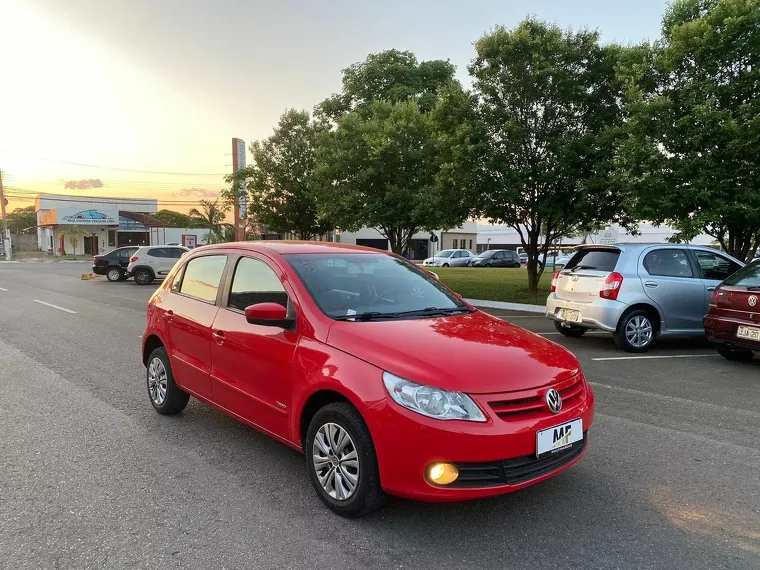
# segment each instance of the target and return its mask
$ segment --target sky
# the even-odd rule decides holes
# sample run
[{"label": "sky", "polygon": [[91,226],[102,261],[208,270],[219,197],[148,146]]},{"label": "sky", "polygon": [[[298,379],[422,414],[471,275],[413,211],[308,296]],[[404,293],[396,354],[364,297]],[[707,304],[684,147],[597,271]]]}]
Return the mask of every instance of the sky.
[{"label": "sky", "polygon": [[157,197],[164,206],[183,211],[198,199],[216,195],[231,167],[231,137],[252,141],[267,137],[283,111],[290,107],[308,109],[341,88],[341,70],[373,53],[392,48],[413,51],[420,60],[449,59],[457,68],[458,79],[469,85],[466,67],[474,55],[472,43],[496,25],[515,26],[528,14],[572,29],[598,29],[604,42],[635,43],[658,38],[665,0],[353,0],[0,0],[0,79],[0,163],[12,208],[29,205],[34,192],[120,197]]}]

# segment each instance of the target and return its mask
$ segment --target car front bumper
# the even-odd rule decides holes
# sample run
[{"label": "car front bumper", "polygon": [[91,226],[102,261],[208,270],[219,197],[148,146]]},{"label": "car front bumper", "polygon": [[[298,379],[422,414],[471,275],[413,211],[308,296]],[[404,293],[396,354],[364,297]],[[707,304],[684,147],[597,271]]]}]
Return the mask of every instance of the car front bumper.
[{"label": "car front bumper", "polygon": [[621,317],[628,305],[617,301],[598,299],[593,303],[580,303],[561,299],[554,293],[550,293],[546,303],[546,317],[555,321],[562,321],[558,315],[559,309],[567,309],[579,311],[583,321],[569,324],[592,329],[598,329],[610,332],[614,332]]},{"label": "car front bumper", "polygon": [[[502,398],[522,396],[520,393],[470,395],[487,416],[487,422],[445,421],[428,418],[401,407],[389,400],[384,400],[363,412],[372,435],[378,459],[382,487],[389,494],[415,500],[434,502],[460,501],[499,495],[515,491],[553,477],[576,463],[585,453],[588,430],[593,421],[594,396],[584,378],[582,398],[556,415],[547,410],[538,414],[518,414],[508,419],[497,416],[489,404]],[[578,418],[582,420],[584,437],[577,445],[548,457],[536,458],[537,432]],[[453,463],[460,471],[460,479],[451,485],[439,486],[428,482],[425,476],[428,469],[435,462]],[[548,390],[548,385],[541,392]]]}]

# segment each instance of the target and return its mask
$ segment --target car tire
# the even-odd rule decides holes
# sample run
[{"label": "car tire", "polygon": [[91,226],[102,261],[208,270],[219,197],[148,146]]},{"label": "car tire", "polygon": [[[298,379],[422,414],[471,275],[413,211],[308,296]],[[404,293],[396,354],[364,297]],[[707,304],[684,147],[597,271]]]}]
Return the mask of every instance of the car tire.
[{"label": "car tire", "polygon": [[444,268],[447,268],[451,266],[447,263],[446,263],[442,264],[443,269]]},{"label": "car tire", "polygon": [[163,347],[159,347],[152,352],[148,360],[148,365],[146,369],[146,378],[149,398],[155,410],[161,415],[173,415],[179,413],[187,406],[190,396],[176,385],[167,353]]},{"label": "car tire", "polygon": [[651,315],[648,311],[641,309],[637,309],[625,314],[620,320],[616,330],[613,335],[614,340],[617,346],[626,352],[635,353],[642,353],[648,351],[655,339],[656,335],[656,330],[654,322]]},{"label": "car tire", "polygon": [[134,280],[136,284],[141,285],[147,285],[151,283],[154,279],[153,275],[149,270],[145,269],[139,269],[134,272]]},{"label": "car tire", "polygon": [[[378,463],[371,435],[361,415],[351,404],[344,402],[338,402],[329,404],[318,410],[310,422],[305,441],[305,453],[309,477],[317,494],[324,504],[336,514],[348,518],[363,516],[380,509],[385,502],[386,496],[381,487]],[[344,434],[348,436],[348,440],[344,440],[341,449],[336,449],[336,441],[328,442],[332,434],[334,440],[340,441]],[[334,474],[336,466],[345,479],[345,486],[342,478],[336,478]],[[352,453],[357,459],[342,460],[343,455],[351,457]],[[351,489],[351,476],[356,476],[355,486]],[[317,442],[318,436],[322,442],[321,447]],[[338,497],[347,495],[347,499]]]},{"label": "car tire", "polygon": [[587,328],[575,325],[565,325],[558,321],[554,321],[554,325],[558,332],[567,337],[574,338],[579,338],[583,336],[588,330]]},{"label": "car tire", "polygon": [[108,281],[113,282],[121,281],[123,278],[123,271],[117,268],[108,268],[106,275]]},{"label": "car tire", "polygon": [[734,349],[726,345],[720,344],[716,345],[716,349],[719,354],[728,360],[739,362],[746,362],[751,361],[754,357],[754,353],[750,351],[740,350]]}]

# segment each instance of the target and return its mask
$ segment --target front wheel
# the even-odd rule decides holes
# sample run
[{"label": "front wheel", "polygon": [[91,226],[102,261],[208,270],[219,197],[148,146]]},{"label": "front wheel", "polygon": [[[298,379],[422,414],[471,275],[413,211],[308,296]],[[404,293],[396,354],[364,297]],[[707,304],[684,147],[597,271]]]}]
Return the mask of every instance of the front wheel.
[{"label": "front wheel", "polygon": [[134,272],[134,281],[139,285],[148,285],[154,280],[153,276],[149,270],[143,269],[139,269]]},{"label": "front wheel", "polygon": [[652,320],[648,312],[643,310],[635,310],[625,315],[620,321],[614,335],[614,339],[618,347],[627,352],[636,353],[646,352],[651,346],[655,337],[655,328]]},{"label": "front wheel", "polygon": [[554,321],[554,325],[558,332],[565,336],[572,338],[580,338],[587,332],[587,328],[575,325],[566,325],[558,321]]},{"label": "front wheel", "polygon": [[190,396],[175,384],[168,356],[164,348],[160,347],[154,350],[149,357],[147,371],[147,384],[150,401],[156,411],[163,415],[173,415],[182,411],[187,405]]},{"label": "front wheel", "polygon": [[311,420],[306,438],[305,449],[306,461],[310,479],[319,497],[325,505],[338,515],[351,518],[368,514],[381,508],[386,498],[381,486],[378,463],[370,433],[359,412],[350,404],[343,402],[329,404],[320,409]]},{"label": "front wheel", "polygon": [[106,275],[108,281],[114,282],[122,280],[123,273],[120,269],[114,268],[109,268]]},{"label": "front wheel", "polygon": [[447,268],[451,266],[447,263],[445,263],[441,266],[445,268]]},{"label": "front wheel", "polygon": [[750,351],[740,350],[734,349],[726,345],[721,344],[716,346],[716,350],[720,355],[729,360],[739,362],[748,362],[754,358],[754,353]]}]

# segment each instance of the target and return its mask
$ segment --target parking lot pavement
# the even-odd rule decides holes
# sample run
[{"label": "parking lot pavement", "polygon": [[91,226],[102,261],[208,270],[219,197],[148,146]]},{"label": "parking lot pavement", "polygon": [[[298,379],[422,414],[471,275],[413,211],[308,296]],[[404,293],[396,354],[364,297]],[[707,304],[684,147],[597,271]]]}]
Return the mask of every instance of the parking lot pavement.
[{"label": "parking lot pavement", "polygon": [[301,455],[195,400],[180,417],[157,416],[148,402],[139,352],[146,302],[155,286],[78,280],[84,266],[52,264],[0,266],[0,557],[9,567],[318,568],[485,568],[758,568],[760,547],[760,362],[741,364],[724,361],[704,342],[689,340],[661,342],[643,359],[617,351],[609,334],[570,339],[555,334],[553,325],[539,316],[490,311],[571,349],[579,358],[597,396],[597,413],[585,459],[557,478],[512,495],[465,504],[423,504],[397,500],[373,517],[350,521],[337,518],[324,508],[311,489]]}]

